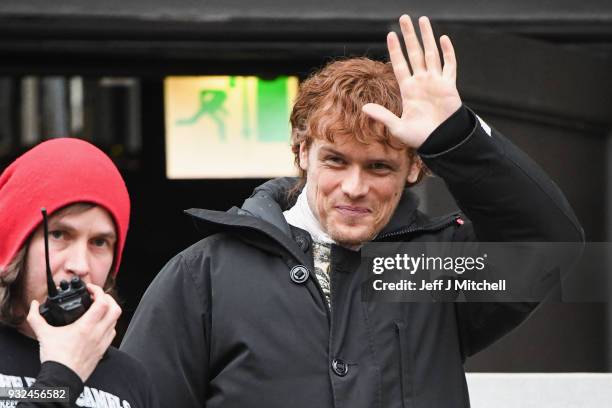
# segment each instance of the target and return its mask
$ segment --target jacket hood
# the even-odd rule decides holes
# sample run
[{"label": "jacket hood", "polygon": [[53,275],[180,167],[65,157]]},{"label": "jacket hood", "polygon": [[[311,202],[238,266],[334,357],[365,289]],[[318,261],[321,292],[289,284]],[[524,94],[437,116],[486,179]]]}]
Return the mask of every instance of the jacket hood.
[{"label": "jacket hood", "polygon": [[[242,209],[283,229],[287,224],[282,213],[292,207],[295,203],[297,196],[291,198],[287,197],[287,192],[298,182],[298,178],[292,177],[286,177],[271,180],[257,187],[249,199],[245,200]],[[407,227],[414,222],[416,218],[419,201],[418,197],[406,187],[403,192],[399,203],[390,221],[378,235],[381,236]]]},{"label": "jacket hood", "polygon": [[[192,216],[198,229],[207,236],[220,232],[255,232],[260,233],[273,240],[291,254],[299,259],[303,258],[304,254],[303,249],[295,243],[296,228],[292,228],[285,220],[283,212],[295,204],[296,197],[288,198],[287,193],[299,180],[294,177],[285,177],[271,180],[257,187],[249,198],[245,200],[241,208],[233,207],[226,212],[198,209],[190,209],[185,211],[188,215]],[[406,188],[395,212],[387,226],[379,233],[379,237],[408,228],[416,224],[421,218],[417,209],[419,201],[417,196]],[[260,242],[259,245],[268,245]],[[257,246],[257,242],[252,242]]]}]

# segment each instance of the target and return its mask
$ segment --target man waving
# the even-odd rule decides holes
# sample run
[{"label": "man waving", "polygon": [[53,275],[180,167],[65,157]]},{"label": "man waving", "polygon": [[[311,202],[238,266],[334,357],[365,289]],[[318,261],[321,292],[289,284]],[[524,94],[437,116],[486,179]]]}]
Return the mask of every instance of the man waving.
[{"label": "man waving", "polygon": [[[392,32],[387,38],[391,64],[360,58],[333,61],[302,83],[292,113],[292,147],[300,175],[299,179],[277,179],[260,186],[242,205],[223,212],[194,209],[188,211],[208,236],[171,259],[147,290],[121,347],[146,365],[155,383],[164,389],[163,406],[200,407],[464,407],[469,405],[463,365],[465,358],[492,343],[523,321],[535,305],[530,303],[382,303],[361,301],[360,249],[368,241],[438,242],[476,240],[501,241],[581,241],[583,232],[563,195],[535,163],[497,132],[491,130],[463,105],[455,86],[456,60],[450,38],[441,37],[442,61],[428,18],[419,19],[424,47],[420,45],[409,16],[401,16],[400,23],[409,61],[404,58],[398,37]],[[420,180],[427,168],[443,178],[470,222],[453,215],[433,220],[419,211],[410,187]]]}]

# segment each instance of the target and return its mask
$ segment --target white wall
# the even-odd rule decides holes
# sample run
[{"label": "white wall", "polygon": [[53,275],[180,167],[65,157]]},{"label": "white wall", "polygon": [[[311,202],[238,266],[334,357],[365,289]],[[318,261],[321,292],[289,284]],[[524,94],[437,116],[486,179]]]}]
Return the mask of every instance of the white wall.
[{"label": "white wall", "polygon": [[472,408],[601,408],[607,408],[612,406],[612,373],[521,373],[517,374],[495,373],[468,373],[467,378]]}]

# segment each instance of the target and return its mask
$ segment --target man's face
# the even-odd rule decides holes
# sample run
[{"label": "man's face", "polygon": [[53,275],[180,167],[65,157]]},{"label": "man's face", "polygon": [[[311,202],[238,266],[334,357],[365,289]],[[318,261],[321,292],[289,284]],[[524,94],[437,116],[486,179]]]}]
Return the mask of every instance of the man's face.
[{"label": "man's face", "polygon": [[307,172],[307,196],[309,205],[318,219],[323,229],[334,240],[345,245],[357,245],[373,239],[389,221],[399,201],[406,182],[415,182],[420,169],[416,163],[411,163],[406,149],[397,150],[378,142],[363,144],[349,137],[335,137],[334,144],[325,140],[315,139],[308,149],[304,144],[300,147],[300,167]]},{"label": "man's face", "polygon": [[[49,219],[49,249],[50,265],[54,281],[57,287],[62,280],[69,281],[76,276],[86,283],[91,283],[103,287],[112,266],[114,255],[114,250],[117,238],[114,224],[108,212],[100,207],[93,207],[83,211],[77,210],[63,214],[52,215]],[[47,296],[47,291],[43,224],[34,232],[26,255],[25,276],[23,286],[26,311],[33,299],[43,303]]]}]

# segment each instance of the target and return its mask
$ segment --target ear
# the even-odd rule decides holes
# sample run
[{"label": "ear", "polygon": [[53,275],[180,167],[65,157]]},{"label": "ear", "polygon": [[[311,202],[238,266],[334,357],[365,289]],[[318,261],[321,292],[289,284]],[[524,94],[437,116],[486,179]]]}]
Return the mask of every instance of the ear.
[{"label": "ear", "polygon": [[411,184],[415,183],[418,179],[419,175],[422,170],[422,163],[420,157],[417,156],[413,161],[410,166],[410,168],[407,177],[407,183]]},{"label": "ear", "polygon": [[309,149],[306,145],[306,142],[302,142],[300,145],[299,152],[299,163],[300,167],[303,171],[307,171],[308,167],[308,157]]}]

